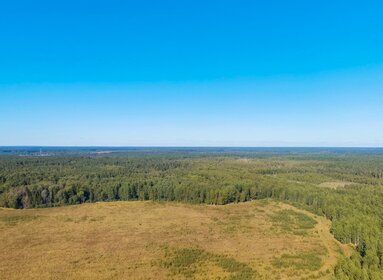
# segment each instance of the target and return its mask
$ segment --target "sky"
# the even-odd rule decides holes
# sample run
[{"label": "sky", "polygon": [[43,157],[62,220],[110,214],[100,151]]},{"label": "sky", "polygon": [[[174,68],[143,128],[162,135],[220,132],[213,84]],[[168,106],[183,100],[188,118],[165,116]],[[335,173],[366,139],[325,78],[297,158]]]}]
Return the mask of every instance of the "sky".
[{"label": "sky", "polygon": [[144,1],[73,1],[32,1],[15,0],[0,2],[0,146],[30,145],[53,146],[345,146],[383,146],[383,22],[381,1],[275,1]]}]

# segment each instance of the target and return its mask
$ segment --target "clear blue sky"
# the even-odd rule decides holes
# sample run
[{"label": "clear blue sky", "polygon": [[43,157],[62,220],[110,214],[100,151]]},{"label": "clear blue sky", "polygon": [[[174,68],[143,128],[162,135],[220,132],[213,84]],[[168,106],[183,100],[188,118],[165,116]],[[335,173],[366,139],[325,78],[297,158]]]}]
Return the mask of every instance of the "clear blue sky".
[{"label": "clear blue sky", "polygon": [[379,1],[103,1],[29,1],[0,1],[0,145],[126,145],[193,146],[383,146],[383,3]]}]

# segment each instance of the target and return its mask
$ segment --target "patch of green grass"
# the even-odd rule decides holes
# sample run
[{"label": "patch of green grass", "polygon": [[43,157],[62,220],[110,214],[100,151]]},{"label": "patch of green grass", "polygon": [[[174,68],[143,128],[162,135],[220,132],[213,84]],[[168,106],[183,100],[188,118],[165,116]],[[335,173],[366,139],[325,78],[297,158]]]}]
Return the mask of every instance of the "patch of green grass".
[{"label": "patch of green grass", "polygon": [[186,248],[175,251],[173,256],[168,260],[163,263],[163,267],[168,268],[173,275],[181,274],[187,278],[190,278],[196,273],[197,267],[200,263],[204,261],[206,258],[204,251],[200,249],[192,248]]},{"label": "patch of green grass", "polygon": [[26,215],[24,216],[0,216],[0,222],[4,222],[7,226],[12,226],[17,224],[21,222],[25,222],[32,221],[39,218],[41,216],[33,215]]},{"label": "patch of green grass", "polygon": [[314,228],[317,223],[314,219],[302,213],[291,210],[281,210],[272,215],[271,218],[273,225],[285,233],[290,233],[298,235],[306,235],[307,231]]},{"label": "patch of green grass", "polygon": [[275,258],[272,263],[274,267],[281,268],[292,268],[296,270],[307,270],[314,271],[320,269],[322,265],[322,260],[319,253],[317,252],[302,252],[304,253],[294,254],[296,255],[284,254],[279,258]]},{"label": "patch of green grass", "polygon": [[225,279],[230,280],[243,280],[254,279],[256,272],[246,264],[238,261],[231,257],[210,253],[198,248],[183,248],[169,251],[168,249],[165,249],[165,256],[166,260],[161,262],[161,266],[169,269],[171,275],[181,275],[189,279],[194,277],[196,273],[200,270],[202,266],[210,263],[219,267],[229,274]]},{"label": "patch of green grass", "polygon": [[221,267],[224,271],[231,273],[233,274],[228,277],[228,279],[232,280],[247,279],[253,279],[255,275],[254,271],[247,264],[236,261],[234,258],[220,255],[215,255],[214,259],[216,264]]}]

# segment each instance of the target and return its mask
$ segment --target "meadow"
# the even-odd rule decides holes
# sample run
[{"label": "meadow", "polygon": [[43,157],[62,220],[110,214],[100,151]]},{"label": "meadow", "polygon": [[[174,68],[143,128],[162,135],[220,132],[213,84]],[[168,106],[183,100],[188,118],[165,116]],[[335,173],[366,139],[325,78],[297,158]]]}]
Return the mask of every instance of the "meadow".
[{"label": "meadow", "polygon": [[192,205],[180,203],[140,202],[105,202],[52,208],[20,210],[8,209],[0,209],[0,275],[5,279],[202,279],[330,279],[338,257],[349,253],[350,249],[336,241],[329,231],[330,223],[326,219],[288,205],[270,200],[218,206],[212,205]]}]

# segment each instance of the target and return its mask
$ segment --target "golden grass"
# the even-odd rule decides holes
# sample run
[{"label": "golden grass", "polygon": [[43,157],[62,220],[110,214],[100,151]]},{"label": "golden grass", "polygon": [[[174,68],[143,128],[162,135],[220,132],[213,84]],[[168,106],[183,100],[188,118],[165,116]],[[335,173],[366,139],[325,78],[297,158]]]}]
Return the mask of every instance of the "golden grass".
[{"label": "golden grass", "polygon": [[321,187],[333,189],[339,188],[343,188],[347,185],[351,185],[353,184],[352,182],[336,181],[331,181],[329,182],[324,182],[319,184],[318,186]]},{"label": "golden grass", "polygon": [[[328,221],[288,205],[267,200],[221,206],[194,205],[174,203],[134,202],[116,202],[87,204],[54,208],[22,210],[0,209],[0,279],[194,279],[226,279],[230,277],[238,279],[248,279],[253,277],[259,279],[299,279],[306,277],[329,278],[339,252],[339,245],[330,234]],[[281,221],[275,222],[275,214],[286,209],[302,213],[312,218],[317,222],[313,228],[305,228],[305,234],[285,231]],[[304,263],[293,266],[285,265],[286,261],[299,259],[306,254],[314,252],[318,257],[312,257],[316,264],[309,267]],[[193,270],[189,269],[188,262],[192,262]]]}]

